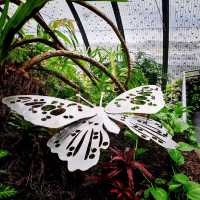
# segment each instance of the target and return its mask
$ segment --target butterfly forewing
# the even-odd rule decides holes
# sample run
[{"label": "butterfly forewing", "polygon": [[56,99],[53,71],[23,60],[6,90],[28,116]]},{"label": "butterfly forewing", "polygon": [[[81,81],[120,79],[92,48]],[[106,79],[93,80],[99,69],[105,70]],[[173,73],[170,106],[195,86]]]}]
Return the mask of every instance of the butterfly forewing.
[{"label": "butterfly forewing", "polygon": [[100,149],[107,149],[109,145],[110,141],[108,135],[106,131],[103,127],[103,121],[101,116],[95,116],[95,117],[79,121],[78,123],[74,124],[68,126],[59,133],[54,136],[49,140],[47,144],[50,148],[53,153],[57,153],[60,159],[63,160],[68,161],[68,167],[69,171],[73,171],[79,169],[84,171],[97,164],[100,154]]},{"label": "butterfly forewing", "polygon": [[79,120],[82,119],[94,116],[96,115],[96,112],[91,108],[87,106],[74,102],[71,101],[58,98],[46,96],[32,95],[20,95],[16,96],[11,96],[5,98],[1,101],[13,110],[24,117],[24,119],[36,125],[42,126],[50,128],[58,128],[62,127]]},{"label": "butterfly forewing", "polygon": [[161,90],[158,86],[152,85],[145,85],[147,86],[143,86],[135,88],[123,93],[113,100],[105,107],[105,111],[108,113],[141,113],[150,114],[158,112],[164,105],[163,95]]},{"label": "butterfly forewing", "polygon": [[129,129],[142,138],[146,140],[152,140],[163,147],[173,149],[177,147],[177,146],[176,142],[173,141],[171,135],[168,134],[166,129],[158,122],[151,119],[149,119],[139,116],[134,115],[134,116],[127,115],[123,114],[111,114],[113,115],[109,115],[109,117],[126,125]]}]

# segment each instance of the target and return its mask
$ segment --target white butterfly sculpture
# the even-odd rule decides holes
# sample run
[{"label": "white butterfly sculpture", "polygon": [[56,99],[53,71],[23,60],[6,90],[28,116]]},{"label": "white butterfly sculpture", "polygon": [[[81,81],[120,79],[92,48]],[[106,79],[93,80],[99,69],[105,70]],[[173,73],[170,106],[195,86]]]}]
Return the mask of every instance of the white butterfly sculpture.
[{"label": "white butterfly sculpture", "polygon": [[163,95],[161,89],[153,84],[132,89],[120,95],[109,103],[106,107],[102,107],[102,98],[101,96],[100,106],[94,106],[86,100],[81,97],[84,100],[89,104],[93,106],[92,108],[72,101],[47,96],[31,95],[10,96],[3,99],[3,103],[24,117],[28,121],[36,125],[52,128],[59,128],[64,127],[61,131],[52,137],[47,144],[53,153],[57,153],[60,159],[68,162],[68,168],[70,172],[79,169],[84,171],[97,164],[100,156],[100,149],[108,149],[110,142],[108,134],[110,132],[116,134],[120,133],[120,128],[117,124],[118,121],[126,125],[129,129],[142,138],[146,140],[151,140],[166,148],[176,148],[177,144],[172,140],[171,135],[167,134],[166,130],[159,122],[136,115],[134,113],[150,114],[158,112],[164,105]]}]

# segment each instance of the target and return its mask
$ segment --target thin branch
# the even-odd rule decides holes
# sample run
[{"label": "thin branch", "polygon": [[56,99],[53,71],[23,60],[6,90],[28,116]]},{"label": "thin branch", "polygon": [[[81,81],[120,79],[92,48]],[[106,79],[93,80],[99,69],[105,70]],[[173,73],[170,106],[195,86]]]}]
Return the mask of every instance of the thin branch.
[{"label": "thin branch", "polygon": [[35,43],[39,42],[51,47],[58,50],[60,49],[56,44],[46,39],[42,38],[33,38],[29,39],[25,39],[21,40],[18,42],[10,46],[10,50],[13,50],[14,48],[22,46],[26,44]]},{"label": "thin branch", "polygon": [[37,67],[31,68],[34,70],[47,72],[49,74],[54,76],[62,81],[66,84],[73,88],[75,91],[81,91],[79,92],[85,93],[85,91],[80,87],[72,81],[68,79],[67,79],[66,75],[63,74],[55,71],[53,71],[49,69],[42,67],[44,66],[38,66],[40,67],[35,68]]},{"label": "thin branch", "polygon": [[127,59],[128,69],[127,78],[124,85],[126,89],[127,87],[127,85],[130,79],[131,73],[131,59],[128,48],[124,39],[122,35],[118,29],[112,21],[103,13],[95,7],[89,4],[84,1],[74,1],[74,3],[76,3],[82,6],[87,8],[88,9],[93,12],[107,22],[115,33],[120,41],[123,49],[126,54]]},{"label": "thin branch", "polygon": [[64,50],[58,50],[56,51],[51,51],[43,53],[32,58],[24,63],[20,69],[23,71],[25,71],[31,68],[35,65],[46,59],[53,57],[61,56],[65,56],[72,59],[77,59],[84,60],[88,62],[93,65],[94,65],[107,75],[115,84],[118,89],[122,92],[126,91],[125,90],[125,89],[121,83],[116,79],[116,77],[111,74],[104,65],[89,57],[83,55],[77,54],[73,52]]},{"label": "thin branch", "polygon": [[[46,23],[42,18],[42,16],[38,13],[37,13],[34,18],[52,38],[61,48],[61,49],[68,50],[57,37],[54,33],[49,27]],[[86,69],[83,65],[84,64],[81,64],[79,60],[73,59],[71,60],[82,69],[92,82],[95,86],[96,84],[96,80],[95,82],[94,77],[97,81],[98,80],[96,76],[92,75],[89,70]]]}]

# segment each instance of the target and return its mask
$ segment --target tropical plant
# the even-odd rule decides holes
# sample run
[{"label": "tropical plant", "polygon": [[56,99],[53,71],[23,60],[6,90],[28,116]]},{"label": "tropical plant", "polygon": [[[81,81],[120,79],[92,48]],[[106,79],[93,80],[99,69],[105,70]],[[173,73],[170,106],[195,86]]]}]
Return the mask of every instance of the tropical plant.
[{"label": "tropical plant", "polygon": [[135,177],[134,175],[137,170],[141,172],[144,177],[148,179],[153,179],[153,177],[151,173],[147,170],[145,165],[144,164],[134,160],[134,154],[132,149],[128,148],[125,151],[117,149],[119,148],[113,147],[115,148],[110,148],[111,154],[111,160],[107,162],[102,163],[100,166],[101,172],[99,175],[89,176],[86,177],[87,184],[95,183],[98,184],[108,184],[108,187],[111,193],[113,193],[117,194],[117,198],[120,199],[135,199],[137,198],[135,194],[134,193],[134,187]]},{"label": "tropical plant", "polygon": [[[16,195],[17,192],[15,188],[1,184],[0,185],[0,199],[3,199],[10,198]],[[9,152],[5,150],[1,149],[0,150],[0,159],[5,157],[9,155]]]},{"label": "tropical plant", "polygon": [[0,27],[1,27],[0,34],[1,34],[0,41],[0,61],[2,62],[3,58],[4,60],[7,55],[11,44],[12,43],[16,33],[20,30],[26,21],[27,21],[35,15],[33,14],[35,14],[50,0],[30,0],[20,5],[14,14],[11,18],[7,19],[8,8],[9,4],[9,0],[6,0],[5,3],[3,14],[1,15],[0,22],[1,22]]},{"label": "tropical plant", "polygon": [[185,175],[181,173],[176,173],[178,174],[174,174],[174,175],[168,183],[167,182],[167,181],[163,179],[159,179],[159,181],[155,181],[155,186],[151,187],[146,190],[145,190],[143,199],[151,199],[149,198],[156,200],[170,200],[168,199],[175,200],[181,200],[185,199],[192,200],[199,200],[200,194],[200,184],[197,183],[189,180],[189,178]]},{"label": "tropical plant", "polygon": [[152,58],[146,55],[142,52],[139,52],[136,57],[136,63],[135,68],[142,70],[142,71],[147,79],[149,84],[160,84],[161,82],[162,65],[156,62],[155,59]]},{"label": "tropical plant", "polygon": [[186,91],[187,97],[187,105],[191,107],[192,110],[196,112],[199,111],[200,111],[200,82],[199,77],[195,77],[197,78],[192,78],[187,80],[186,84],[187,88],[187,93]]},{"label": "tropical plant", "polygon": [[188,123],[183,121],[182,117],[183,113],[187,112],[191,112],[190,111],[188,108],[184,108],[181,104],[182,103],[179,103],[175,104],[168,104],[159,112],[152,116],[163,124],[168,130],[171,135],[185,133],[183,132],[190,128]]},{"label": "tropical plant", "polygon": [[166,88],[164,96],[166,102],[171,104],[175,104],[181,101],[182,95],[182,80],[180,79],[178,79],[174,81],[166,86]]}]

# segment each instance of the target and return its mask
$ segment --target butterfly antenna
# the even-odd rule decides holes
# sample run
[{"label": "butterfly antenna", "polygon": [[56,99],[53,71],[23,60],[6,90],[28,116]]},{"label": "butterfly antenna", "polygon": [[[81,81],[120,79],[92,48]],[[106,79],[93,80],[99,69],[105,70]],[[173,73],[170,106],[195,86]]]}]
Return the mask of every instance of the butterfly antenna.
[{"label": "butterfly antenna", "polygon": [[76,94],[77,97],[79,97],[88,104],[93,107],[96,107],[94,105],[84,98],[79,94]]},{"label": "butterfly antenna", "polygon": [[103,98],[105,93],[103,91],[101,94],[100,102],[99,106],[102,107]]}]

